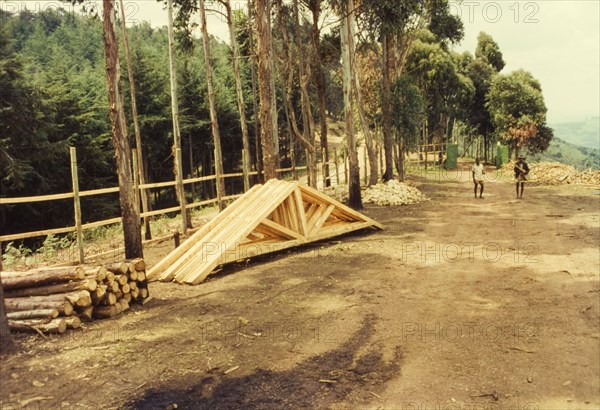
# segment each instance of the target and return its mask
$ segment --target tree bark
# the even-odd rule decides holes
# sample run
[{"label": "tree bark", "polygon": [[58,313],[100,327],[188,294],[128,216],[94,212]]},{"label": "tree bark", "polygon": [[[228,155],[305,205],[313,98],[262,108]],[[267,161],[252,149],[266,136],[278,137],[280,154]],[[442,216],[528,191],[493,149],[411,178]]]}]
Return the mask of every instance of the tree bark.
[{"label": "tree bark", "polygon": [[67,323],[64,317],[51,320],[40,319],[22,320],[17,321],[15,320],[9,320],[8,323],[10,329],[22,332],[36,332],[36,329],[44,333],[56,333],[60,334],[64,333],[67,329]]},{"label": "tree bark", "polygon": [[171,97],[174,145],[173,146],[174,168],[174,172],[177,183],[176,187],[182,220],[182,226],[183,234],[187,236],[187,229],[191,226],[186,207],[186,201],[183,180],[183,175],[181,149],[181,140],[179,122],[179,112],[177,88],[177,70],[176,63],[175,42],[173,28],[173,0],[167,0],[169,52],[170,74]]},{"label": "tree bark", "polygon": [[272,58],[271,53],[271,31],[268,14],[267,0],[255,0],[255,6],[256,28],[257,40],[258,74],[260,106],[259,113],[264,173],[264,179],[267,180],[277,177],[278,154],[276,150],[275,137],[275,130],[273,129],[272,92],[271,82],[272,76],[271,62]]},{"label": "tree bark", "polygon": [[[123,0],[120,0],[121,22],[121,26],[128,72],[129,85],[131,98],[131,108],[135,134],[137,163],[138,169],[134,169],[133,172],[138,172],[139,183],[142,185],[146,183],[143,155],[142,139],[138,119],[135,82],[133,74],[132,63],[128,38],[126,27],[126,20]],[[149,199],[148,191],[142,188],[141,193],[141,199],[142,209],[144,213],[149,211],[148,203]],[[150,217],[144,217],[145,233],[145,239],[148,240],[152,239],[150,221]]]},{"label": "tree bark", "polygon": [[221,200],[226,194],[225,189],[222,153],[220,132],[217,113],[215,95],[212,77],[212,69],[210,45],[210,39],[207,28],[205,4],[204,0],[199,0],[199,6],[201,22],[201,26],[203,41],[203,46],[205,62],[205,75],[206,77],[212,133],[213,137],[215,166],[217,193],[217,203],[220,211],[225,208],[225,203]]},{"label": "tree bark", "polygon": [[8,320],[17,320],[40,319],[53,319],[59,317],[59,311],[55,309],[37,309],[39,310],[20,311],[7,313]]},{"label": "tree bark", "polygon": [[103,0],[103,30],[108,87],[110,114],[112,129],[112,139],[115,150],[117,172],[119,181],[120,205],[123,225],[126,257],[131,258],[142,257],[143,253],[139,215],[131,166],[132,162],[130,145],[125,122],[125,113],[122,100],[121,78],[118,51],[118,45],[115,33],[115,19],[114,0]]},{"label": "tree bark", "polygon": [[252,11],[254,7],[251,0],[250,0],[248,8],[248,18],[250,27],[249,34],[249,42],[251,53],[250,63],[252,80],[252,97],[254,120],[255,152],[257,176],[257,181],[260,183],[264,182],[264,171],[262,150],[258,103],[257,88],[257,77],[256,68],[258,64],[257,57],[254,45],[254,39],[255,31],[252,23],[253,21],[253,13]]},{"label": "tree bark", "polygon": [[21,272],[1,272],[0,276],[2,279],[3,286],[6,291],[22,288],[26,288],[57,283],[67,282],[71,280],[83,280],[86,274],[84,269],[80,267],[66,267],[64,268],[51,268],[39,269],[31,271]]},{"label": "tree bark", "polygon": [[320,145],[324,153],[323,164],[324,186],[327,187],[331,186],[331,179],[328,177],[330,172],[329,167],[328,126],[326,107],[326,82],[324,72],[322,65],[320,35],[319,21],[321,10],[321,0],[317,0],[310,3],[309,7],[312,13],[313,19],[311,35],[311,39],[314,55],[314,60],[313,64],[316,83],[320,124]]},{"label": "tree bark", "polygon": [[242,136],[242,141],[243,149],[242,160],[244,179],[244,191],[247,191],[250,187],[249,180],[250,146],[246,115],[246,106],[243,93],[243,87],[241,77],[241,71],[239,59],[239,51],[233,23],[233,15],[230,0],[225,0],[224,4],[225,4],[227,15],[227,20],[230,37],[230,44],[232,51],[232,58],[236,84],[236,93],[238,106],[238,110],[240,114],[240,121]]},{"label": "tree bark", "polygon": [[348,1],[347,9],[341,10],[343,15],[341,29],[341,38],[343,77],[344,110],[349,158],[349,205],[355,209],[362,209],[362,203],[360,185],[360,172],[354,132],[352,100],[352,80],[351,75],[352,71],[351,64],[352,59],[350,56],[351,50],[349,42],[349,37],[351,33],[349,16],[347,14],[348,9],[352,14],[354,9],[353,0]]},{"label": "tree bark", "polygon": [[95,291],[97,287],[97,283],[95,279],[85,279],[83,280],[44,286],[36,286],[28,288],[16,289],[5,292],[5,296],[9,298],[14,298],[34,296],[44,296],[82,290]]},{"label": "tree bark", "polygon": [[14,299],[5,299],[5,304],[3,304],[7,312],[30,311],[44,309],[50,309],[57,310],[61,316],[69,316],[73,314],[73,306],[71,302],[63,298],[62,300],[48,300],[48,298],[18,298]]},{"label": "tree bark", "polygon": [[[354,41],[355,33],[355,26],[354,13],[349,14],[350,23],[349,25],[351,34],[348,39],[349,45],[351,51],[350,56],[350,64],[352,81],[356,99],[361,125],[365,139],[365,143],[368,155],[369,167],[369,186],[377,184],[379,177],[377,162],[377,152],[374,139],[370,131],[363,108],[362,95],[358,78],[356,72],[355,45]],[[364,165],[366,169],[367,164]]]},{"label": "tree bark", "polygon": [[383,35],[383,42],[382,46],[383,52],[382,90],[382,103],[383,125],[384,146],[385,158],[385,171],[383,175],[383,180],[386,181],[393,179],[393,150],[394,144],[391,126],[391,97],[390,92],[393,61],[393,38],[391,34],[387,33]]},{"label": "tree bark", "polygon": [[[296,45],[298,68],[298,78],[300,86],[301,102],[303,125],[303,130],[304,140],[313,148],[308,150],[308,178],[310,186],[317,188],[317,159],[315,145],[315,137],[312,114],[308,89],[308,80],[309,76],[306,72],[304,64],[307,64],[303,50],[301,35],[301,29],[300,25],[298,0],[293,0],[292,6],[293,6],[295,34],[294,40]],[[285,31],[284,27],[281,31]],[[293,68],[289,67],[290,71]]]}]

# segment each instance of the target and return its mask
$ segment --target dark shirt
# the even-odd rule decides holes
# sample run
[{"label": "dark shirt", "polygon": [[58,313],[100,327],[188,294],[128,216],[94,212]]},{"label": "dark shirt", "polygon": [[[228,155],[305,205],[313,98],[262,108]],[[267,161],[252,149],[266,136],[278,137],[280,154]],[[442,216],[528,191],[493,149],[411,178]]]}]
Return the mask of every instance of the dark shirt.
[{"label": "dark shirt", "polygon": [[526,175],[529,173],[529,169],[527,163],[523,161],[518,161],[520,162],[517,162],[514,168],[515,177],[518,178],[521,173],[521,170],[517,167],[519,167],[524,170],[523,174]]}]

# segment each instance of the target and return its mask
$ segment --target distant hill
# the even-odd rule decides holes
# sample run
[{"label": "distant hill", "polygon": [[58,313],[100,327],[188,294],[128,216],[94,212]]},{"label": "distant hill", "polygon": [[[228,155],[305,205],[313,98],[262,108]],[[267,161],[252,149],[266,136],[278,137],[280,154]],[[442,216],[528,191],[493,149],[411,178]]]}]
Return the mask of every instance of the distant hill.
[{"label": "distant hill", "polygon": [[582,121],[565,123],[549,124],[554,130],[554,136],[566,142],[584,147],[600,149],[600,117],[593,117]]},{"label": "distant hill", "polygon": [[574,167],[580,170],[591,168],[594,169],[600,169],[600,149],[577,145],[565,141],[558,137],[558,132],[551,142],[547,151],[538,155],[533,155],[529,154],[527,157],[527,162],[560,162]]}]

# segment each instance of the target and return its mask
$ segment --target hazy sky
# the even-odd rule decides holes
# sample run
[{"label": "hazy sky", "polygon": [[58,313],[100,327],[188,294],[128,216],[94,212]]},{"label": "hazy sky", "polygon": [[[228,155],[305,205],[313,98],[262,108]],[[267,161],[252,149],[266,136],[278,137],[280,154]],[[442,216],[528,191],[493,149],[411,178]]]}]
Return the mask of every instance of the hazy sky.
[{"label": "hazy sky", "polygon": [[[484,31],[491,35],[499,45],[507,64],[502,73],[522,68],[530,72],[541,82],[548,111],[548,123],[572,121],[600,115],[600,12],[598,0],[488,1],[451,1],[452,13],[460,15],[465,26],[465,39],[455,48],[459,51],[468,50],[474,53],[478,32]],[[125,8],[128,22],[133,23],[144,20],[150,21],[152,25],[166,25],[166,14],[162,5],[153,0],[125,0]],[[2,9],[13,11],[26,7],[30,9],[40,9],[59,6],[59,1],[17,1],[0,1]],[[209,15],[208,24],[210,32],[225,41],[228,37],[227,28],[221,17]],[[235,8],[245,6],[245,1],[230,0]],[[213,2],[207,0],[207,7]]]}]

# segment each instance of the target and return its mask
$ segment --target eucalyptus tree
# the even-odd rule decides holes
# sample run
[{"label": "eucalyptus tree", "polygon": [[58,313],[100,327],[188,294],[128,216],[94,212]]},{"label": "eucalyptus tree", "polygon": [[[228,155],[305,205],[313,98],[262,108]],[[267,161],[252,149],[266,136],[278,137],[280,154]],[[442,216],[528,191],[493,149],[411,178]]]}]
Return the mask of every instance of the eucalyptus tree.
[{"label": "eucalyptus tree", "polygon": [[550,141],[553,137],[552,129],[546,125],[546,115],[547,109],[543,97],[541,85],[528,71],[518,70],[505,75],[500,74],[494,77],[487,98],[487,107],[490,112],[491,118],[500,139],[509,146],[517,157],[521,149],[525,148],[532,152],[541,152],[547,149]]},{"label": "eucalyptus tree", "polygon": [[393,178],[393,157],[394,141],[391,124],[391,86],[394,80],[403,73],[405,61],[419,30],[427,28],[442,42],[449,42],[453,43],[459,41],[463,35],[463,27],[459,18],[451,15],[448,0],[435,0],[424,2],[420,0],[399,1],[395,0],[370,0],[361,2],[360,20],[364,31],[369,35],[369,42],[381,42],[382,92],[382,115],[385,155],[385,172],[383,177],[386,181]]},{"label": "eucalyptus tree", "polygon": [[211,59],[210,38],[208,32],[206,17],[206,9],[204,0],[199,0],[199,7],[205,65],[205,72],[211,122],[211,127],[214,146],[214,153],[215,171],[217,183],[217,203],[220,210],[224,209],[225,205],[221,198],[225,196],[225,185],[223,175],[223,162],[220,131],[216,105],[216,100],[213,82],[213,72]]},{"label": "eucalyptus tree", "polygon": [[342,57],[343,79],[344,113],[346,128],[346,139],[349,158],[349,205],[355,209],[362,209],[362,201],[360,183],[360,173],[354,129],[353,108],[353,82],[352,75],[354,71],[352,65],[355,60],[353,42],[353,31],[352,26],[355,9],[353,0],[349,0],[346,4],[343,4],[339,11],[341,18],[341,41]]}]

